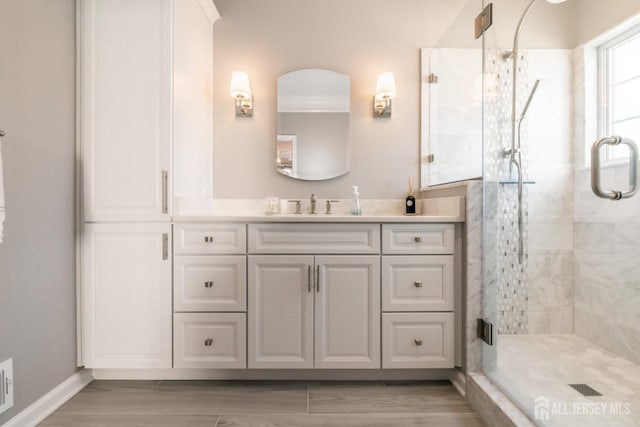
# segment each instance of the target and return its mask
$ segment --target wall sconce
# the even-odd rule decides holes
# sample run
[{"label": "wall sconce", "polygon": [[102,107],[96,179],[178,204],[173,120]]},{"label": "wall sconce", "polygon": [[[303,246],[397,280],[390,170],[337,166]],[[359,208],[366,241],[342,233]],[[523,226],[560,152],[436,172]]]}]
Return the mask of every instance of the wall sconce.
[{"label": "wall sconce", "polygon": [[374,118],[386,118],[391,117],[391,99],[396,96],[396,88],[393,73],[391,72],[385,72],[378,75],[374,99]]},{"label": "wall sconce", "polygon": [[250,88],[248,73],[241,71],[233,71],[230,86],[230,94],[235,100],[235,111],[236,117],[251,117],[253,114],[253,99]]}]

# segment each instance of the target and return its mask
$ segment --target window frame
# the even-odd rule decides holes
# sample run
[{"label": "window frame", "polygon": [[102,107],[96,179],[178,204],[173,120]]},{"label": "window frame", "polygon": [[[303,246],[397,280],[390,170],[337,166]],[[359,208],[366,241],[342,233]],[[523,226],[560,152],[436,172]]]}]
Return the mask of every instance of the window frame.
[{"label": "window frame", "polygon": [[[612,75],[612,50],[622,45],[632,39],[640,36],[640,24],[637,24],[632,27],[600,44],[597,48],[598,74],[598,133],[602,138],[614,134],[611,128],[612,122],[611,118],[613,105],[609,102],[612,98],[611,89],[613,85],[611,81]],[[613,166],[627,163],[628,156],[613,157],[613,147],[607,146],[604,153],[602,164],[604,166]],[[639,74],[626,81],[638,78],[640,78]]]}]

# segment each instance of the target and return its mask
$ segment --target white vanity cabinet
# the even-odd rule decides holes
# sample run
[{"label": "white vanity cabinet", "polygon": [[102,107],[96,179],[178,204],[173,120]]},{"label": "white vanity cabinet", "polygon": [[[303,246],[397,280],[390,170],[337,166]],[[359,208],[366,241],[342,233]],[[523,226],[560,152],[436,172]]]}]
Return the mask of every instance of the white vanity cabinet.
[{"label": "white vanity cabinet", "polygon": [[84,224],[82,232],[82,243],[84,250],[81,272],[82,290],[82,310],[84,366],[88,368],[171,368],[171,290],[170,225],[159,223],[131,224]]},{"label": "white vanity cabinet", "polygon": [[174,368],[204,368],[213,369],[246,368],[246,257],[245,253],[246,235],[246,225],[238,223],[195,223],[195,224],[174,224],[173,313]]},{"label": "white vanity cabinet", "polygon": [[454,323],[454,224],[382,224],[382,303],[383,345],[382,368],[453,368],[455,363],[454,344],[455,340]]},{"label": "white vanity cabinet", "polygon": [[305,370],[412,369],[447,369],[455,366],[456,255],[455,224],[449,223],[298,222],[268,222],[184,221],[173,224],[173,368],[197,369],[299,370],[302,378]]},{"label": "white vanity cabinet", "polygon": [[[210,163],[212,142],[212,69],[213,23],[220,17],[212,0],[78,0],[78,156],[80,212],[79,218],[81,279],[79,285],[79,344],[78,365],[90,368],[171,368],[171,247],[166,248],[168,260],[158,260],[158,254],[163,235],[170,236],[172,199],[187,187],[200,194],[207,193],[211,185]],[[191,158],[204,159],[189,163]]]},{"label": "white vanity cabinet", "polygon": [[80,21],[79,83],[80,95],[80,125],[83,215],[84,221],[143,220],[154,221],[169,220],[168,204],[171,128],[171,0],[134,0],[125,2],[114,0],[80,0],[78,4]]},{"label": "white vanity cabinet", "polygon": [[315,257],[317,275],[315,301],[315,368],[348,368],[353,369],[370,368],[380,368],[380,260],[378,256],[326,255]]},{"label": "white vanity cabinet", "polygon": [[249,255],[248,260],[248,368],[314,368],[313,349],[314,294],[315,290],[313,255],[269,255],[265,256]]},{"label": "white vanity cabinet", "polygon": [[[379,224],[249,224],[248,291],[248,368],[318,368],[351,369],[380,368],[380,260],[379,255],[355,255],[354,253],[370,254],[379,252]],[[317,255],[313,253],[332,253],[337,255]],[[271,255],[256,255],[261,252]]]},{"label": "white vanity cabinet", "polygon": [[[213,24],[219,17],[212,0],[78,0],[79,29],[79,131],[82,180],[81,188],[83,221],[170,221],[171,185],[176,184],[177,195],[189,188],[197,193],[210,192],[211,175],[207,160],[189,163],[188,159],[210,159],[212,142],[212,64]],[[174,169],[170,165],[172,149],[174,153]]]}]

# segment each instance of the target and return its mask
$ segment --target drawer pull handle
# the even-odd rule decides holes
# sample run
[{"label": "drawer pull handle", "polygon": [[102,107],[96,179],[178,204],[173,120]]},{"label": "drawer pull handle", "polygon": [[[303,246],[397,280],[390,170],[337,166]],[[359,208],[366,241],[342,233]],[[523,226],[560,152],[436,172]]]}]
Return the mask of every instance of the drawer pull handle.
[{"label": "drawer pull handle", "polygon": [[213,339],[209,338],[204,341],[204,345],[210,347],[208,346],[212,346],[213,342]]},{"label": "drawer pull handle", "polygon": [[422,241],[422,237],[417,236],[415,237],[414,238],[414,242],[419,243]]},{"label": "drawer pull handle", "polygon": [[204,239],[205,243],[213,243],[214,239],[213,236],[205,236]]},{"label": "drawer pull handle", "polygon": [[420,338],[415,338],[414,341],[415,345],[418,346],[422,346],[423,344],[423,340]]},{"label": "drawer pull handle", "polygon": [[204,283],[205,287],[206,288],[212,288],[213,286],[213,281],[207,281]]},{"label": "drawer pull handle", "polygon": [[415,281],[414,284],[415,287],[418,288],[422,288],[423,284],[422,281]]}]

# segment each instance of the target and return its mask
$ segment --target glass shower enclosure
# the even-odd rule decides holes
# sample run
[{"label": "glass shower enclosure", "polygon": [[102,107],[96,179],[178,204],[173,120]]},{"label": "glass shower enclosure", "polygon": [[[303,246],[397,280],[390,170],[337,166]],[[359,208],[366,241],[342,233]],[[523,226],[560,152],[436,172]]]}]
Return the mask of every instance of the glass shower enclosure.
[{"label": "glass shower enclosure", "polygon": [[632,0],[554,0],[493,0],[493,26],[484,34],[483,61],[483,318],[494,325],[494,345],[483,345],[482,364],[483,372],[539,426],[640,426],[640,194],[636,194],[638,157],[636,143],[640,144],[640,2]]}]

